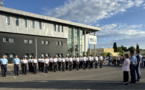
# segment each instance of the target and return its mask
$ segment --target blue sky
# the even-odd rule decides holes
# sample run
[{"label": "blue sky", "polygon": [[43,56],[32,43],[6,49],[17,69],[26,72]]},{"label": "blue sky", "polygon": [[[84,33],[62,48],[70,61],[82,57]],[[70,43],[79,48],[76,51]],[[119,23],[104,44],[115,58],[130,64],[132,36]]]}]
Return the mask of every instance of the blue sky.
[{"label": "blue sky", "polygon": [[98,40],[97,48],[111,48],[114,42],[117,42],[118,47],[119,46],[123,45],[128,47],[131,46],[136,46],[137,43],[139,43],[140,47],[145,49],[145,39],[144,41],[145,35],[145,1],[143,0],[3,0],[5,8],[6,7],[16,9],[33,13],[54,17],[71,21],[80,23],[94,26],[99,27],[102,29],[100,32],[97,32]]}]

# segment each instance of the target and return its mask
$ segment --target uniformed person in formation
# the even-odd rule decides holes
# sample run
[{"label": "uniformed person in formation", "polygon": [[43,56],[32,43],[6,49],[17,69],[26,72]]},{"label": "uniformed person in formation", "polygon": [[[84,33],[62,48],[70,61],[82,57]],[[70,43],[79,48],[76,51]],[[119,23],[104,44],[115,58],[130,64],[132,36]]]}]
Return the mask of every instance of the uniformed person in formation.
[{"label": "uniformed person in formation", "polygon": [[27,68],[28,62],[26,58],[24,57],[21,61],[22,73],[26,75],[27,73]]},{"label": "uniformed person in formation", "polygon": [[58,60],[55,56],[54,58],[53,61],[54,59],[53,65],[53,69],[55,73],[57,69],[57,64]]},{"label": "uniformed person in formation", "polygon": [[73,69],[77,68],[76,67],[76,57],[71,58],[73,59]]},{"label": "uniformed person in formation", "polygon": [[93,68],[94,57],[91,55],[91,59],[90,64],[91,62],[91,68]]},{"label": "uniformed person in formation", "polygon": [[92,59],[91,54],[88,58],[88,64],[90,70],[91,68],[91,61]]},{"label": "uniformed person in formation", "polygon": [[76,57],[76,69],[79,70],[79,65],[80,61],[79,63],[79,57]]},{"label": "uniformed person in formation", "polygon": [[41,70],[41,56],[38,60],[38,68],[40,72]]},{"label": "uniformed person in formation", "polygon": [[44,72],[44,57],[42,57],[41,60],[41,71]]},{"label": "uniformed person in formation", "polygon": [[20,60],[18,57],[18,55],[15,55],[15,58],[13,59],[14,71],[15,75],[19,75],[19,72]]},{"label": "uniformed person in formation", "polygon": [[33,73],[36,74],[37,72],[37,64],[38,62],[36,57],[34,57],[33,62]]},{"label": "uniformed person in formation", "polygon": [[79,69],[83,68],[82,67],[82,57],[80,55],[79,60]]},{"label": "uniformed person in formation", "polygon": [[1,71],[2,77],[6,77],[7,68],[8,64],[8,61],[5,57],[5,55],[2,56],[4,57],[0,59]]},{"label": "uniformed person in formation", "polygon": [[71,56],[70,55],[69,62],[69,69],[71,72],[72,69],[73,61]]},{"label": "uniformed person in formation", "polygon": [[95,64],[95,68],[99,67],[98,66],[98,60],[99,62],[97,54],[94,58]]},{"label": "uniformed person in formation", "polygon": [[84,56],[83,59],[83,69],[86,69],[86,56]]},{"label": "uniformed person in formation", "polygon": [[62,62],[62,71],[65,71],[65,58],[63,57],[61,58]]},{"label": "uniformed person in formation", "polygon": [[58,69],[60,72],[61,68],[61,57],[58,57]]},{"label": "uniformed person in formation", "polygon": [[88,68],[89,57],[87,55],[86,58],[86,68]]},{"label": "uniformed person in formation", "polygon": [[54,60],[51,56],[50,58],[49,63],[49,70],[52,71],[53,69],[53,64]]},{"label": "uniformed person in formation", "polygon": [[100,68],[102,68],[103,61],[103,57],[101,55],[99,58]]},{"label": "uniformed person in formation", "polygon": [[28,62],[29,72],[32,72],[32,61],[31,63],[32,58],[31,56],[28,60]]},{"label": "uniformed person in formation", "polygon": [[65,60],[66,66],[66,70],[68,70],[68,57],[66,56]]},{"label": "uniformed person in formation", "polygon": [[44,61],[45,65],[45,73],[48,73],[49,63],[49,58],[47,56]]}]

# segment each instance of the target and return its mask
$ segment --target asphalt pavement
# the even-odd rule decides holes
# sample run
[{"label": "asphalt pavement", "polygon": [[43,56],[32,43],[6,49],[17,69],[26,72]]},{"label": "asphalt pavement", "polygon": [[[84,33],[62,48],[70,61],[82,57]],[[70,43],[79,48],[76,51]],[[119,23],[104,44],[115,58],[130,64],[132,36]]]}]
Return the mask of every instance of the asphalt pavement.
[{"label": "asphalt pavement", "polygon": [[28,74],[26,75],[21,74],[21,72],[19,76],[14,76],[13,67],[9,65],[7,73],[7,77],[0,77],[0,90],[45,90],[52,89],[50,90],[60,89],[64,90],[75,89],[73,90],[78,89],[83,90],[81,89],[88,90],[92,90],[96,89],[100,90],[145,90],[145,68],[141,68],[142,77],[141,81],[136,83],[136,84],[123,85],[123,73],[121,67],[117,66],[103,66],[103,68],[96,68],[98,69],[92,68],[94,69],[78,70],[68,71],[62,72],[62,71],[43,73],[45,72],[39,72],[36,74],[35,74],[28,72]]}]

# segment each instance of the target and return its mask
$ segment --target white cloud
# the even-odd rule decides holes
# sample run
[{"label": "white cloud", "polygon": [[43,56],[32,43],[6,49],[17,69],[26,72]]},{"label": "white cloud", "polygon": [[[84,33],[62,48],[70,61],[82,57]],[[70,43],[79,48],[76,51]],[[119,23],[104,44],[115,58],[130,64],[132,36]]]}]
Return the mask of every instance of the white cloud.
[{"label": "white cloud", "polygon": [[145,4],[143,4],[143,9],[145,9]]},{"label": "white cloud", "polygon": [[44,14],[49,16],[58,18],[72,21],[76,21],[77,22],[89,24],[97,21],[98,20],[110,17],[117,14],[118,13],[125,12],[127,9],[132,7],[135,6],[139,7],[140,6],[143,4],[144,0],[68,0],[68,2],[67,2],[63,5],[54,9],[50,10],[45,10]]},{"label": "white cloud", "polygon": [[145,31],[143,30],[142,29],[143,25],[135,25],[119,24],[109,24],[111,25],[107,25],[101,26],[102,31],[98,32],[97,33],[99,43],[98,41],[98,47],[112,47],[113,43],[116,42],[117,42],[119,46],[123,45],[128,47],[133,45],[133,46],[137,44],[138,42],[141,46],[141,48],[145,48],[145,46],[142,45],[145,45],[145,42],[143,42],[145,37]]}]

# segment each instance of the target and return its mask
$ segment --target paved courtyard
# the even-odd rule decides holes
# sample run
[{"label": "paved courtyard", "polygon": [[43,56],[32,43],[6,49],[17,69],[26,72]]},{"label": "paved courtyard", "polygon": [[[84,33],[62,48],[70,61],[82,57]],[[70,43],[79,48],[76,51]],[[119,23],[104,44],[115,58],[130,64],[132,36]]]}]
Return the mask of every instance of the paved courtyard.
[{"label": "paved courtyard", "polygon": [[14,67],[10,66],[8,68],[8,74],[6,78],[2,77],[0,77],[0,90],[26,90],[47,89],[67,89],[65,90],[72,89],[84,89],[89,90],[96,89],[113,90],[111,89],[118,90],[122,90],[129,89],[133,90],[134,89],[138,90],[140,89],[145,90],[145,68],[140,69],[142,73],[142,77],[141,81],[136,84],[130,84],[126,86],[121,84],[123,83],[122,82],[123,74],[121,70],[121,67],[113,66],[104,66],[101,70],[100,68],[96,69],[79,70],[67,71],[64,72],[60,71],[53,73],[55,72],[50,72],[47,74],[40,72],[39,72],[35,75],[36,74],[28,73],[27,75],[23,75],[21,74],[18,76],[14,76],[13,73],[13,68]]}]

